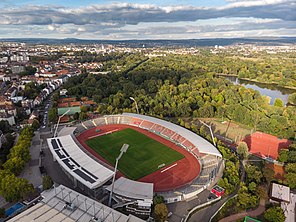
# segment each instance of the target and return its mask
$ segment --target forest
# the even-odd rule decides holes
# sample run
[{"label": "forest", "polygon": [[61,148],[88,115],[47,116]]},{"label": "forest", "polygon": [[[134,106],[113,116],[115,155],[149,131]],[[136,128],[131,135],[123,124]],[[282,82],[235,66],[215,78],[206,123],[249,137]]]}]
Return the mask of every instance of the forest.
[{"label": "forest", "polygon": [[[201,117],[211,117],[226,118],[249,126],[254,129],[269,133],[282,138],[294,139],[296,130],[296,109],[294,105],[285,106],[279,98],[274,105],[269,105],[269,97],[261,96],[259,92],[239,85],[235,85],[222,77],[216,77],[216,73],[229,71],[239,75],[243,65],[247,63],[256,64],[256,70],[250,69],[250,73],[256,73],[263,62],[258,63],[248,60],[244,62],[216,55],[210,56],[206,53],[198,55],[174,55],[170,54],[164,57],[145,58],[141,53],[130,56],[133,62],[127,62],[127,56],[123,56],[124,62],[118,57],[114,57],[114,60],[107,60],[108,64],[122,64],[120,70],[113,71],[107,75],[95,75],[85,72],[81,75],[70,78],[64,86],[68,91],[69,95],[79,98],[86,96],[93,99],[98,105],[97,112],[104,114],[110,114],[124,112],[135,112],[135,104],[128,97],[134,97],[138,104],[140,113],[164,118]],[[295,74],[292,70],[293,64],[271,64],[272,73],[282,73],[281,79],[292,84],[296,81]],[[268,60],[264,60],[264,64],[270,64]],[[280,70],[290,70],[284,73]],[[263,76],[254,74],[261,78]]]}]

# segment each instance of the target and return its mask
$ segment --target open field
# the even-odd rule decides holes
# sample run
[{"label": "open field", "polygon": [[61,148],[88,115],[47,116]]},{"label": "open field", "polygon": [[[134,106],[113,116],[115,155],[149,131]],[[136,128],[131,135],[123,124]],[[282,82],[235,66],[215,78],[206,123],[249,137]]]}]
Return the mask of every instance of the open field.
[{"label": "open field", "polygon": [[252,133],[252,128],[246,126],[240,125],[234,122],[229,122],[229,120],[226,120],[222,121],[221,119],[215,118],[198,118],[202,121],[212,125],[212,127],[214,134],[217,134],[223,137],[225,136],[227,137],[226,138],[230,139],[235,143],[237,143],[243,139],[248,135]]},{"label": "open field", "polygon": [[124,143],[129,144],[130,146],[126,154],[123,155],[119,162],[118,168],[124,175],[133,180],[137,180],[158,170],[161,169],[160,165],[167,166],[179,160],[184,158],[184,155],[156,141],[151,138],[132,129],[128,128],[126,129],[109,134],[93,138],[86,141],[86,144],[95,151],[102,157],[114,166],[116,158],[119,154],[121,148]]}]

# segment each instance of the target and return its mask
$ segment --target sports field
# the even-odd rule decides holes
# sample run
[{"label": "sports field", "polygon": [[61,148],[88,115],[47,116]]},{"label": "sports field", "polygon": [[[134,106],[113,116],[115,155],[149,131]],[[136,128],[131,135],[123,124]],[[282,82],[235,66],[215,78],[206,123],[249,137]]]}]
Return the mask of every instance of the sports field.
[{"label": "sports field", "polygon": [[129,148],[127,152],[122,157],[119,162],[118,168],[120,172],[121,172],[130,179],[137,180],[158,170],[160,165],[164,164],[166,166],[179,160],[184,158],[183,154],[180,153],[156,141],[151,138],[132,129],[128,128],[126,129],[109,134],[93,138],[86,141],[86,144],[95,151],[102,157],[114,166],[116,158],[119,154],[121,148],[124,143],[129,144]]}]

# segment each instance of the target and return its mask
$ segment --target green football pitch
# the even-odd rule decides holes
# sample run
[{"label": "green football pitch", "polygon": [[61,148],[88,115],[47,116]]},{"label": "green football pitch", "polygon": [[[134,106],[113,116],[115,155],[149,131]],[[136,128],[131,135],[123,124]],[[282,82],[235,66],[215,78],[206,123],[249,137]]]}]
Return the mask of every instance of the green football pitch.
[{"label": "green football pitch", "polygon": [[182,154],[154,140],[149,137],[134,130],[129,128],[123,130],[102,136],[97,137],[90,139],[86,141],[87,145],[95,151],[102,157],[114,166],[115,166],[116,157],[118,157],[121,148],[124,143],[129,144],[129,147],[127,151],[121,158],[119,162],[118,167],[119,171],[121,172],[130,179],[137,180],[156,171],[162,167],[158,166],[166,166],[185,157]]}]

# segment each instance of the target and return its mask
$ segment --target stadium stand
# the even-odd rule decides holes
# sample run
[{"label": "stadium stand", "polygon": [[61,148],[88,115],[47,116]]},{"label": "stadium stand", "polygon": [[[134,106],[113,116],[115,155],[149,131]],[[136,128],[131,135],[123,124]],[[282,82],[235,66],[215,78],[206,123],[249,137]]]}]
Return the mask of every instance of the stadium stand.
[{"label": "stadium stand", "polygon": [[150,122],[144,120],[141,124],[140,127],[145,129],[150,130],[150,129],[154,124]]},{"label": "stadium stand", "polygon": [[154,124],[150,129],[150,130],[155,132],[159,134],[166,128],[162,126],[157,124]]},{"label": "stadium stand", "polygon": [[81,187],[82,189],[87,190],[90,195],[96,196],[97,189],[107,182],[113,175],[113,171],[112,171],[94,160],[80,149],[80,148],[76,143],[71,135],[63,136],[52,138],[47,139],[47,143],[54,158],[54,161],[57,161],[68,177],[73,181],[75,186]]},{"label": "stadium stand", "polygon": [[105,125],[105,119],[103,117],[99,117],[99,118],[94,119],[95,124],[98,126]]},{"label": "stadium stand", "polygon": [[175,132],[169,129],[165,128],[162,132],[161,134],[166,137],[169,138],[171,138],[175,133]]}]

